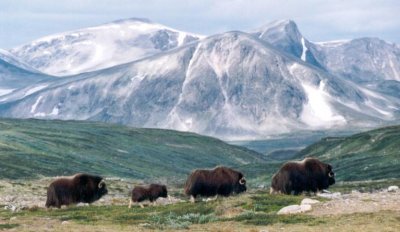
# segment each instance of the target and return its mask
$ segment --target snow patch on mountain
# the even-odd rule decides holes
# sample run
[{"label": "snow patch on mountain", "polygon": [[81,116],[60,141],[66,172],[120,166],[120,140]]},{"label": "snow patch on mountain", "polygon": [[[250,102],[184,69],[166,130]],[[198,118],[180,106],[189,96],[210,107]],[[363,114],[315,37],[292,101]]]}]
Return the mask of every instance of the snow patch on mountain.
[{"label": "snow patch on mountain", "polygon": [[30,88],[25,92],[24,96],[26,96],[31,95],[31,94],[41,90],[42,89],[46,88],[49,85],[47,84],[40,84],[42,85],[38,85],[34,87]]},{"label": "snow patch on mountain", "polygon": [[204,37],[202,36],[180,31],[163,25],[151,22],[149,20],[133,19],[121,20],[94,27],[87,28],[44,37],[27,44],[11,49],[10,52],[39,70],[46,73],[58,76],[63,76],[76,74],[105,68],[136,60],[178,47]]},{"label": "snow patch on mountain", "polygon": [[31,110],[30,112],[33,113],[35,113],[36,109],[37,106],[42,98],[42,96],[39,96],[34,104],[32,105]]},{"label": "snow patch on mountain", "polygon": [[302,121],[312,128],[330,128],[335,125],[339,125],[342,126],[346,124],[346,119],[342,116],[335,113],[329,101],[331,97],[324,89],[325,88],[325,84],[322,80],[318,86],[314,86],[303,83],[302,85],[306,93],[308,101],[304,106],[303,110],[300,117]]},{"label": "snow patch on mountain", "polygon": [[331,47],[338,47],[343,45],[351,41],[352,40],[331,40],[331,41],[315,42],[314,43],[314,44],[322,46]]},{"label": "snow patch on mountain", "polygon": [[305,40],[303,36],[301,40],[302,48],[302,52],[301,59],[304,61],[306,61],[306,54],[308,49],[305,44]]},{"label": "snow patch on mountain", "polygon": [[14,91],[16,89],[0,89],[0,96],[6,95]]},{"label": "snow patch on mountain", "polygon": [[5,50],[1,49],[0,50],[0,59],[15,66],[33,73],[40,73],[39,71],[35,69],[31,66],[21,60],[11,53]]}]

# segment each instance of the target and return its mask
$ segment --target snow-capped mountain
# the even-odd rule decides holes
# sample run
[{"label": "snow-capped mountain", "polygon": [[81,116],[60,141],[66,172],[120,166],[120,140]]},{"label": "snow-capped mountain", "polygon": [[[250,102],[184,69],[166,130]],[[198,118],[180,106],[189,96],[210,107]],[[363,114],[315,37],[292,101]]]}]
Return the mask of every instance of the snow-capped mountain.
[{"label": "snow-capped mountain", "polygon": [[317,43],[312,47],[317,60],[327,70],[331,73],[341,77],[347,78],[361,84],[365,82],[388,80],[393,80],[400,81],[400,48],[395,44],[386,42],[377,38],[360,38],[358,39],[348,40]]},{"label": "snow-capped mountain", "polygon": [[252,32],[252,35],[271,44],[279,50],[295,56],[306,62],[311,64],[339,77],[350,79],[360,84],[364,84],[371,81],[394,80],[400,81],[400,48],[398,45],[381,40],[377,38],[361,38],[350,40],[345,40],[321,42],[314,43],[306,39],[300,32],[294,21],[290,20],[278,20],[270,23]]},{"label": "snow-capped mountain", "polygon": [[341,127],[371,125],[377,122],[395,120],[398,115],[400,104],[398,97],[387,95],[356,84],[351,80],[333,75],[296,57],[253,35],[240,32],[229,32],[223,34],[212,36],[148,58],[106,69],[42,83],[18,90],[12,94],[0,99],[0,115],[4,117],[97,120],[142,127],[151,127],[175,129],[195,132],[225,138],[254,137],[303,129],[327,129]]},{"label": "snow-capped mountain", "polygon": [[40,73],[41,72],[37,70],[31,66],[21,60],[13,55],[13,54],[5,50],[1,49],[0,50],[0,59],[3,60],[3,61],[15,66],[26,70],[32,72],[36,73]]},{"label": "snow-capped mountain", "polygon": [[0,96],[8,94],[17,89],[25,87],[43,81],[52,79],[51,77],[41,73],[20,60],[8,52],[0,49]]},{"label": "snow-capped mountain", "polygon": [[175,48],[200,38],[201,36],[180,31],[143,19],[134,18],[130,19],[116,21],[98,26],[52,35],[38,39],[30,43],[11,49],[10,52],[33,67],[45,73],[58,76],[64,76],[101,69],[136,60],[164,51]]},{"label": "snow-capped mountain", "polygon": [[278,20],[267,24],[256,30],[249,33],[254,36],[271,44],[279,50],[295,56],[300,59],[315,66],[322,68],[318,61],[314,58],[313,50],[308,49],[314,46],[314,44],[307,40],[300,32],[295,22],[291,20]]}]

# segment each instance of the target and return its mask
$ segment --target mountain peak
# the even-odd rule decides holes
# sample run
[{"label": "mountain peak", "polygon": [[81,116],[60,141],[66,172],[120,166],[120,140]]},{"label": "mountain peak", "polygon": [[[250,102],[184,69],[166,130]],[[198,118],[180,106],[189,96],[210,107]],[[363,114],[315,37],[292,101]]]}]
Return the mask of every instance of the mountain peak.
[{"label": "mountain peak", "polygon": [[52,35],[41,38],[24,45],[11,49],[10,52],[17,57],[42,72],[57,76],[64,76],[102,69],[136,60],[175,48],[201,38],[201,36],[178,30],[151,21],[143,18],[131,18],[127,19],[123,19],[100,25]]},{"label": "mountain peak", "polygon": [[300,33],[298,29],[297,25],[294,21],[289,19],[284,19],[286,20],[276,20],[266,24],[257,29],[256,32],[260,32],[263,33],[271,31],[282,32],[287,32],[285,33],[291,32]]},{"label": "mountain peak", "polygon": [[122,23],[129,23],[134,22],[149,23],[147,24],[153,23],[152,21],[146,18],[139,18],[133,17],[131,18],[124,19],[120,19],[110,22],[113,23],[117,24]]}]

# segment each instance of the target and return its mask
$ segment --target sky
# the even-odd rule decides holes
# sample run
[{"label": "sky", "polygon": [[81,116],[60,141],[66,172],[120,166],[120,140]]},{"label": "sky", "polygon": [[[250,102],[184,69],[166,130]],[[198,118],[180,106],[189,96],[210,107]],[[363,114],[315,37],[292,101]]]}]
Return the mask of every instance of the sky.
[{"label": "sky", "polygon": [[365,37],[378,37],[387,41],[400,44],[400,0],[394,0],[301,0],[169,0],[47,0],[0,0],[0,48],[8,49],[47,35],[98,25],[120,19],[129,18],[146,18],[179,30],[206,35],[210,35],[232,30],[251,31],[274,20],[291,19],[295,21],[304,37],[314,42]]}]

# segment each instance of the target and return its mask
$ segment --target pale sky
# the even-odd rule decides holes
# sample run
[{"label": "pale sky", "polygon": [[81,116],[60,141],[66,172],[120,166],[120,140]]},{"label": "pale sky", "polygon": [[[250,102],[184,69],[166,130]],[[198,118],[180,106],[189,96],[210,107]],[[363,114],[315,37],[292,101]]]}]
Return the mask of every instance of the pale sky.
[{"label": "pale sky", "polygon": [[291,19],[296,22],[302,34],[311,41],[321,41],[356,38],[361,37],[378,37],[387,41],[400,44],[400,0],[302,0],[178,0],[64,0],[0,0],[0,48],[8,49],[47,35],[101,24],[120,19],[136,17],[149,19],[176,29],[204,35],[210,35],[232,30],[250,31],[274,20]]}]

